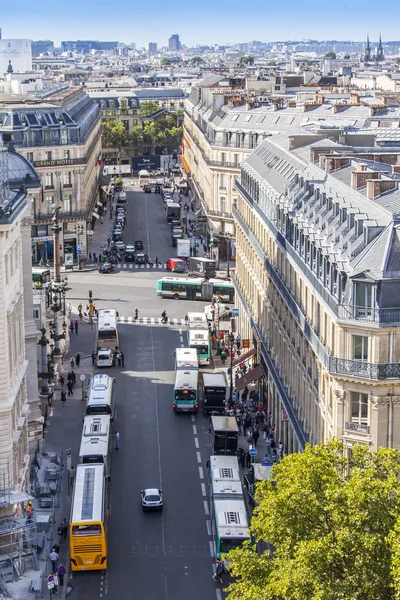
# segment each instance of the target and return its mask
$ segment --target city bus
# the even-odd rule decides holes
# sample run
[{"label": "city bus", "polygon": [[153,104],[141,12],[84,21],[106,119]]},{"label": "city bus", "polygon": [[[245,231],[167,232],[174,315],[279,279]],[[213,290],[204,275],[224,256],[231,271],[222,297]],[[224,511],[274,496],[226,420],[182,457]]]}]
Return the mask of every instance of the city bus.
[{"label": "city bus", "polygon": [[70,526],[70,553],[71,567],[73,571],[98,570],[105,570],[107,566],[107,543],[106,539],[108,507],[107,502],[107,483],[104,464],[78,464],[76,470],[76,475],[71,509]]},{"label": "city bus", "polygon": [[114,351],[119,350],[119,340],[117,324],[117,313],[115,309],[99,309],[97,315],[98,319],[96,337],[96,350],[107,348]]},{"label": "city bus", "polygon": [[33,287],[37,289],[41,289],[45,285],[50,282],[51,277],[51,273],[50,269],[46,268],[32,268],[32,277]]},{"label": "city bus", "polygon": [[206,280],[201,278],[170,277],[166,276],[157,281],[157,294],[162,297],[177,299],[200,300],[206,300],[210,301],[214,297],[220,297],[222,302],[233,303],[234,299],[234,288],[232,283],[224,280],[214,279]]},{"label": "city bus", "polygon": [[104,464],[106,477],[110,474],[111,450],[111,419],[110,415],[87,415],[84,420],[79,456],[79,462],[82,464]]},{"label": "city bus", "polygon": [[139,173],[139,184],[142,188],[145,185],[150,183],[150,173],[146,170],[140,170]]},{"label": "city bus", "polygon": [[114,388],[115,380],[116,379],[105,374],[97,374],[91,379],[86,407],[86,416],[97,415],[109,415],[113,422],[115,415]]},{"label": "city bus", "polygon": [[213,455],[210,458],[211,499],[243,499],[243,491],[239,468],[238,460],[236,456],[229,456]]},{"label": "city bus", "polygon": [[215,527],[215,555],[219,558],[224,554],[232,550],[241,546],[244,541],[250,541],[249,524],[245,504],[243,498],[227,499],[219,499],[215,498],[213,502],[213,515]]},{"label": "city bus", "polygon": [[208,322],[205,314],[201,312],[188,312],[187,317],[187,329],[208,329]]},{"label": "city bus", "polygon": [[196,412],[198,408],[198,370],[191,370],[181,369],[176,371],[175,376],[173,403],[173,408],[175,412]]},{"label": "city bus", "polygon": [[190,348],[195,348],[197,352],[199,363],[199,365],[203,365],[208,366],[211,362],[211,350],[210,337],[208,327],[207,330],[193,329],[188,329],[188,344]]},{"label": "city bus", "polygon": [[177,370],[181,369],[192,370],[198,370],[199,367],[198,362],[198,358],[196,349],[188,348],[177,348],[175,351],[175,369]]}]

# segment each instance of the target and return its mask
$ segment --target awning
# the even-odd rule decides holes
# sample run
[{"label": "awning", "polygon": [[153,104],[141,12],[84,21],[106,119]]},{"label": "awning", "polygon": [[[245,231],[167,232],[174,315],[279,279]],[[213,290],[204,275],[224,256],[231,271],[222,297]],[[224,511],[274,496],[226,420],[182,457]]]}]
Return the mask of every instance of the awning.
[{"label": "awning", "polygon": [[239,379],[237,380],[236,385],[236,389],[239,391],[243,390],[246,386],[262,377],[263,375],[263,369],[261,365],[257,365],[254,369],[251,370]]},{"label": "awning", "polygon": [[180,159],[182,166],[186,174],[188,174],[190,173],[190,169],[188,164],[184,157],[181,154]]},{"label": "awning", "polygon": [[184,134],[183,139],[184,141],[191,150],[191,146],[189,141],[187,137]]},{"label": "awning", "polygon": [[99,176],[98,182],[99,186],[106,186],[110,184],[112,175],[100,173]]},{"label": "awning", "polygon": [[93,212],[92,216],[98,219],[100,218],[98,213],[94,212]]},{"label": "awning", "polygon": [[103,206],[103,203],[98,200],[97,201],[97,205],[101,207]]},{"label": "awning", "polygon": [[109,186],[101,186],[101,189],[108,195],[110,193],[109,188]]},{"label": "awning", "polygon": [[232,365],[233,367],[239,364],[244,361],[248,360],[250,358],[255,355],[256,351],[255,348],[254,348],[249,351],[239,356],[235,359],[233,360]]}]

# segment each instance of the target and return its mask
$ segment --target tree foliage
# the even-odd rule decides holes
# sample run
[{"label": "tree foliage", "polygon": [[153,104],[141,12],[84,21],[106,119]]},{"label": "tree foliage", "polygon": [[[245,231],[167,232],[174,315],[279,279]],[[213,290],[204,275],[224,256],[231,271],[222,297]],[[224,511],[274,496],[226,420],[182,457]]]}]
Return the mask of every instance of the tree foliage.
[{"label": "tree foliage", "polygon": [[257,553],[242,548],[229,553],[230,570],[235,579],[228,589],[228,600],[391,600],[400,597],[400,452],[388,449],[370,452],[366,446],[354,446],[349,466],[345,462],[343,445],[336,440],[324,445],[307,446],[304,452],[287,456],[273,468],[273,480],[258,483],[256,494],[257,504],[251,523],[251,530],[256,542],[268,542],[274,550]]},{"label": "tree foliage", "polygon": [[152,115],[159,110],[159,106],[158,105],[155,101],[149,100],[150,101],[145,101],[141,102],[140,107],[140,115],[143,117],[151,116]]},{"label": "tree foliage", "polygon": [[102,141],[104,147],[116,148],[119,150],[128,145],[130,141],[129,138],[129,132],[125,128],[122,122],[115,119],[111,119],[103,124]]},{"label": "tree foliage", "polygon": [[336,53],[332,51],[331,51],[327,53],[326,53],[324,57],[324,58],[329,59],[336,59]]},{"label": "tree foliage", "polygon": [[165,57],[161,60],[161,65],[169,65],[171,64],[171,60],[169,58]]},{"label": "tree foliage", "polygon": [[199,56],[194,56],[191,60],[190,62],[194,65],[205,64],[205,61]]},{"label": "tree foliage", "polygon": [[241,64],[252,65],[254,64],[254,57],[249,55],[245,55],[245,56],[240,57],[239,61]]}]

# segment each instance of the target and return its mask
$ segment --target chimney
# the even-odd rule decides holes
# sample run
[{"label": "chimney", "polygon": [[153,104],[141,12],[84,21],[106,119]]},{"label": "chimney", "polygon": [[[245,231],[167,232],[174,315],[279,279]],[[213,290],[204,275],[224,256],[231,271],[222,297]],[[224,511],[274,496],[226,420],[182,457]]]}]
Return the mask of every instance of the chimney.
[{"label": "chimney", "polygon": [[[357,190],[361,188],[366,186],[368,180],[372,180],[379,179],[380,175],[380,172],[376,172],[362,171],[358,170],[351,173],[351,188]],[[364,167],[366,165],[361,165]]]},{"label": "chimney", "polygon": [[326,170],[328,172],[332,172],[342,168],[349,165],[351,161],[351,157],[327,157],[326,162],[327,167]]},{"label": "chimney", "polygon": [[392,180],[384,179],[367,179],[367,197],[372,200],[378,197],[385,192],[390,190],[397,189],[398,185],[396,181]]}]

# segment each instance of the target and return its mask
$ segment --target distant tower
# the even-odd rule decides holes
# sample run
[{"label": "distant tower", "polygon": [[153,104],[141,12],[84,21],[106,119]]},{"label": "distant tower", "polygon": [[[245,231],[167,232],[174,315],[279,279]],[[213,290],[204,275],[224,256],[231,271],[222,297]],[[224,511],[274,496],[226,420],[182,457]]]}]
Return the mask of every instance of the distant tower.
[{"label": "distant tower", "polygon": [[369,35],[367,35],[367,41],[365,49],[364,60],[364,62],[369,62],[371,59],[371,49],[369,39]]},{"label": "distant tower", "polygon": [[379,42],[376,53],[376,61],[378,61],[379,62],[384,60],[384,55],[381,37],[381,35],[380,34]]}]

